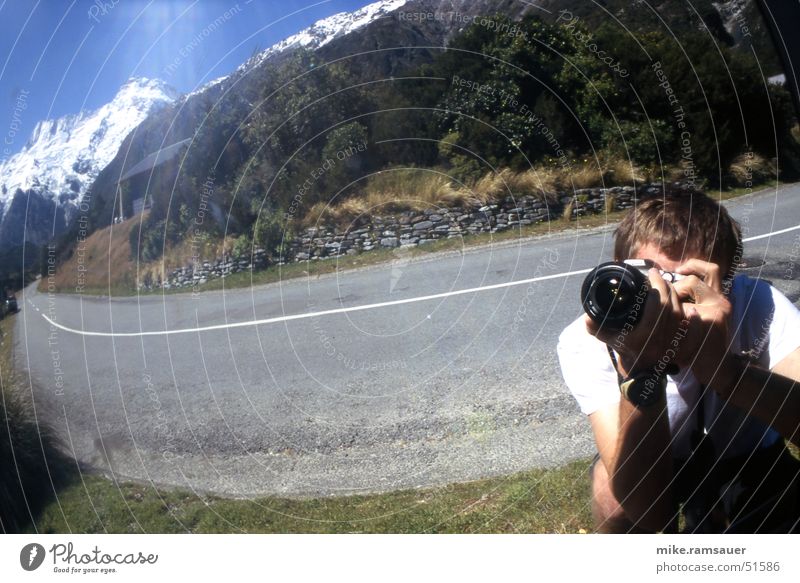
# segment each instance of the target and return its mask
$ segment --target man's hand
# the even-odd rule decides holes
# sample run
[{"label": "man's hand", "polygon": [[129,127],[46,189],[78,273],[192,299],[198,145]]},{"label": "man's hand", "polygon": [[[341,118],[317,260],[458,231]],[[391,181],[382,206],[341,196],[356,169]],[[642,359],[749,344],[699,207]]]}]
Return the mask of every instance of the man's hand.
[{"label": "man's hand", "polygon": [[722,292],[719,265],[696,259],[691,259],[677,268],[676,272],[686,276],[675,284],[673,289],[676,295],[684,304],[685,314],[689,322],[688,331],[682,342],[681,358],[679,364],[690,367],[695,377],[702,383],[723,392],[727,389],[728,385],[735,382],[740,368],[730,353],[729,323],[732,309],[731,304]]},{"label": "man's hand", "polygon": [[672,354],[677,363],[677,352],[673,346],[673,340],[680,335],[679,330],[685,329],[687,321],[683,306],[678,295],[670,284],[665,281],[657,269],[651,269],[648,274],[650,286],[641,316],[632,330],[610,331],[604,330],[587,315],[585,319],[588,332],[606,343],[620,354],[621,373],[625,376],[636,370],[652,367],[667,354]]},{"label": "man's hand", "polygon": [[[721,395],[734,405],[778,431],[783,437],[800,446],[800,358],[800,349],[786,357],[771,371],[747,363],[733,356],[730,350],[729,323],[731,312],[731,304],[721,292],[718,266],[698,260],[691,260],[675,270],[689,276],[675,284],[675,292],[684,300],[694,299],[695,304],[686,304],[690,322],[690,330],[686,338],[689,348],[697,354],[689,364],[695,377]],[[702,282],[700,276],[706,276]]]}]

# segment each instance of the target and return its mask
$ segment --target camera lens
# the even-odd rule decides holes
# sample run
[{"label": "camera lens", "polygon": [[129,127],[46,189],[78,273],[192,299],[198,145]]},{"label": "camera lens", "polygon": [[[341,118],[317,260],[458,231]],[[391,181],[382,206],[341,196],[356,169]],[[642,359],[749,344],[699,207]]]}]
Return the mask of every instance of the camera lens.
[{"label": "camera lens", "polygon": [[[600,265],[591,271],[584,280],[581,291],[581,299],[585,312],[597,323],[607,330],[620,330],[627,322],[634,326],[643,311],[644,301],[648,287],[648,281],[640,271],[621,262],[608,262]],[[642,299],[638,300],[639,295]]]}]

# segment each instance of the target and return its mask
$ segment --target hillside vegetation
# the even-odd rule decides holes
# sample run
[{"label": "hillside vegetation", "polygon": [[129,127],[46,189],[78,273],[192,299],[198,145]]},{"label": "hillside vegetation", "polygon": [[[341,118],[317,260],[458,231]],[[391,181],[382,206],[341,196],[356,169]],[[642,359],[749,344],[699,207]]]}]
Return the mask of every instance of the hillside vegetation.
[{"label": "hillside vegetation", "polygon": [[[186,155],[141,179],[122,183],[123,200],[132,200],[131,192],[147,189],[154,202],[148,217],[128,236],[133,263],[150,263],[191,241],[239,240],[241,249],[256,244],[278,261],[286,240],[317,220],[348,220],[353,214],[383,212],[393,207],[489,200],[500,177],[512,178],[515,196],[569,191],[584,186],[682,180],[700,188],[746,186],[775,177],[792,181],[800,167],[797,142],[790,132],[797,120],[785,88],[763,83],[761,64],[750,52],[730,49],[709,17],[705,30],[683,30],[679,39],[645,19],[634,33],[607,19],[598,24],[583,16],[566,14],[546,22],[530,15],[516,21],[499,14],[478,19],[451,38],[447,49],[398,47],[397,35],[412,47],[411,24],[385,18],[355,40],[347,36],[317,52],[299,50],[234,77],[222,88],[195,96],[143,124],[118,155],[133,162],[166,144],[192,136]],[[123,167],[117,161],[96,182],[91,218],[93,229],[106,225],[114,213],[116,182]],[[397,169],[413,169],[401,187],[387,176]],[[370,41],[387,49],[356,53],[355,48]],[[74,244],[74,232],[60,248],[64,256]],[[427,170],[425,180],[413,174],[415,168]]]}]

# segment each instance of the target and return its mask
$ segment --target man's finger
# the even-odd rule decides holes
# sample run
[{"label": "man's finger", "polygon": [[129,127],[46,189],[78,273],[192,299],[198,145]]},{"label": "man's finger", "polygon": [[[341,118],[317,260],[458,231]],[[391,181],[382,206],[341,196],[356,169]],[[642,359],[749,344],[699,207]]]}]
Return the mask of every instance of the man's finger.
[{"label": "man's finger", "polygon": [[651,268],[648,272],[648,277],[651,289],[656,290],[657,291],[663,305],[669,303],[670,289],[667,283],[657,269]]},{"label": "man's finger", "polygon": [[682,275],[695,275],[704,281],[706,285],[717,292],[721,292],[721,275],[719,265],[698,259],[694,258],[688,260],[676,268],[675,272]]},{"label": "man's finger", "polygon": [[686,310],[686,315],[682,325],[685,331],[680,341],[679,362],[680,366],[691,366],[694,362],[705,338],[702,319],[695,306],[688,306]]},{"label": "man's finger", "polygon": [[584,320],[586,327],[588,333],[596,337],[600,340],[607,343],[611,342],[617,334],[604,329],[588,315],[584,315]]},{"label": "man's finger", "polygon": [[695,275],[691,275],[673,284],[673,288],[680,299],[683,301],[691,300],[695,303],[702,303],[703,298],[707,297],[711,290],[700,278]]}]

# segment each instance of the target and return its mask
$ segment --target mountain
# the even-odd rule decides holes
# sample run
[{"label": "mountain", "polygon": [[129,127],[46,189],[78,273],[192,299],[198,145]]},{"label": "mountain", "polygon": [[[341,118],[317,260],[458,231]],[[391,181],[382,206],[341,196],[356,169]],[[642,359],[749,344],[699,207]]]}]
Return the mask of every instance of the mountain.
[{"label": "mountain", "polygon": [[245,72],[259,66],[265,61],[289,50],[300,48],[312,50],[320,48],[335,40],[365,27],[376,20],[387,17],[392,13],[408,3],[408,0],[382,0],[368,5],[351,13],[342,12],[321,20],[304,30],[281,41],[252,57],[237,69],[237,72]]},{"label": "mountain", "polygon": [[120,89],[111,102],[92,112],[83,112],[37,123],[30,138],[22,150],[0,164],[0,246],[20,245],[24,240],[39,244],[47,242],[53,234],[58,234],[74,217],[82,199],[94,180],[116,155],[125,137],[151,114],[173,102],[177,95],[175,91],[161,81],[143,78],[130,78]]}]

